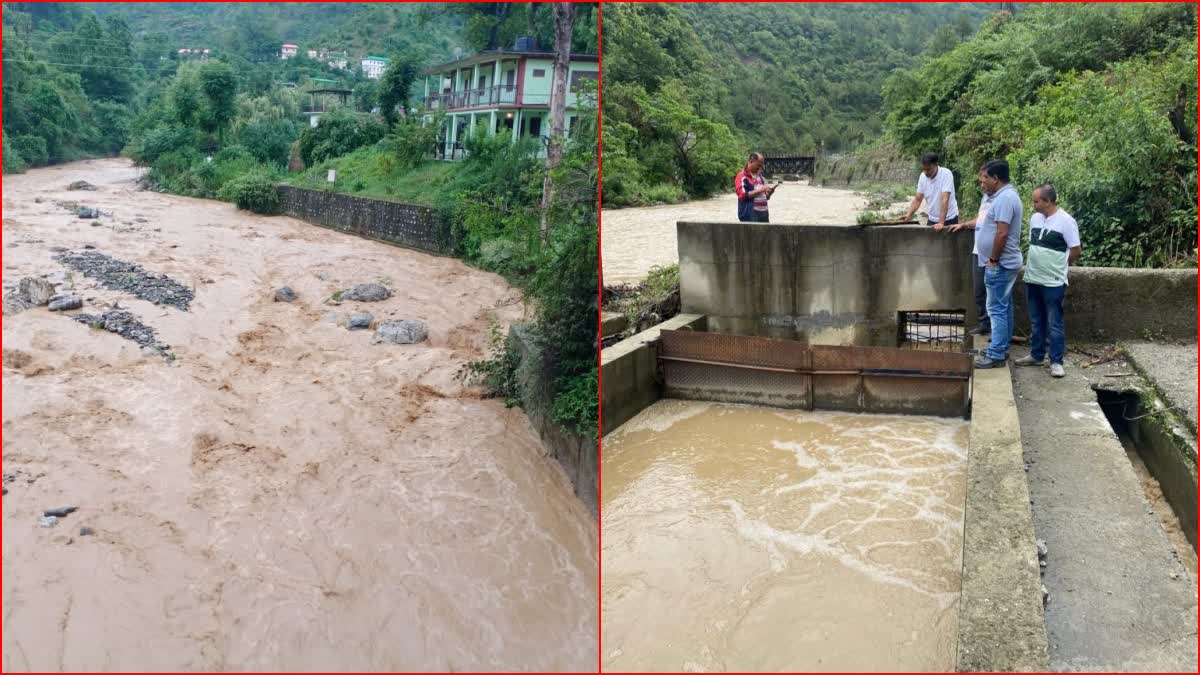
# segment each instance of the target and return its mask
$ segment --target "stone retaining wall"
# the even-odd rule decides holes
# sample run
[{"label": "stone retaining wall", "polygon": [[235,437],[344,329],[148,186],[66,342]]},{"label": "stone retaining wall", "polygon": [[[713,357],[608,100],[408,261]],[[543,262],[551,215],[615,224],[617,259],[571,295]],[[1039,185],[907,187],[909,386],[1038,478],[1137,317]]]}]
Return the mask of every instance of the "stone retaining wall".
[{"label": "stone retaining wall", "polygon": [[444,255],[453,255],[457,252],[449,226],[434,209],[424,206],[359,197],[340,193],[278,185],[282,214],[315,224],[364,237]]}]

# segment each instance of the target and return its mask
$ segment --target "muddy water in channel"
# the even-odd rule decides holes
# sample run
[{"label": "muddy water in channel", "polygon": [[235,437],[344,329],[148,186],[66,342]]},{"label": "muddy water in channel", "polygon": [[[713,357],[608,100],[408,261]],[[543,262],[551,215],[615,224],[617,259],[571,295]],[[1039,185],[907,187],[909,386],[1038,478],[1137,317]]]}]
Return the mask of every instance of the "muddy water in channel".
[{"label": "muddy water in channel", "polygon": [[765,671],[862,670],[954,670],[968,427],[964,421],[933,418],[781,411],[759,407],[662,400],[605,438],[603,461],[603,658],[605,670]]},{"label": "muddy water in channel", "polygon": [[[156,329],[178,360],[142,354],[135,343],[38,308],[3,318],[3,469],[17,475],[3,498],[3,670],[589,670],[596,665],[596,527],[559,467],[545,452],[524,415],[456,381],[458,368],[487,349],[489,321],[507,324],[523,315],[521,297],[500,278],[461,263],[322,229],[285,217],[262,218],[222,203],[137,191],[135,170],[125,161],[100,159],[3,177],[3,280],[6,288],[25,276],[47,274],[85,297],[84,313],[100,313],[117,302]],[[196,288],[190,312],[158,307],[120,292],[104,290],[52,260],[51,246],[82,250],[85,245]],[[370,311],[377,320],[415,318],[429,323],[429,340],[418,345],[372,345],[370,331],[348,331],[335,321],[351,311]],[[325,304],[335,291],[370,282],[384,282],[395,294],[384,302]],[[52,203],[72,199],[114,214],[97,227]],[[41,509],[70,504],[80,509],[51,528],[38,527]],[[287,284],[297,292],[296,303],[272,302],[273,289]],[[81,178],[98,186],[95,192],[67,192],[66,185]]]}]

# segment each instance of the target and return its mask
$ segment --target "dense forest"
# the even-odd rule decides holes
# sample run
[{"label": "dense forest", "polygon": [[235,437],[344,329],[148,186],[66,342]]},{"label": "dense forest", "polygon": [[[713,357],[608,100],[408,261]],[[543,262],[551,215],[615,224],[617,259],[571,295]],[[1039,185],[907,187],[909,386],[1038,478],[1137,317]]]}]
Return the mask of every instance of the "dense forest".
[{"label": "dense forest", "polygon": [[1054,182],[1062,205],[1080,222],[1084,264],[1124,266],[1195,265],[1197,210],[1197,82],[1196,5],[1183,3],[1039,5],[1015,15],[998,13],[971,39],[946,52],[927,54],[915,68],[896,72],[883,88],[889,134],[908,154],[939,151],[955,172],[963,210],[973,212],[980,198],[973,186],[975,173],[985,160],[1003,156],[1011,162],[1015,183],[1031,215],[1030,194],[1039,183]]},{"label": "dense forest", "polygon": [[839,152],[879,140],[883,133],[882,86],[894,69],[911,66],[922,50],[946,51],[970,36],[995,7],[987,3],[835,4],[766,3],[762,4],[705,3],[701,4],[606,4],[604,10],[604,79],[605,201],[609,206],[674,200],[724,189],[748,148],[798,152]]},{"label": "dense forest", "polygon": [[[12,3],[4,5],[3,80],[4,173],[88,157],[122,154],[146,169],[141,184],[152,190],[234,202],[238,207],[269,214],[278,210],[277,183],[306,184],[327,162],[338,162],[339,180],[320,188],[421,202],[437,207],[453,226],[454,243],[469,262],[499,273],[524,290],[536,315],[530,330],[541,346],[556,421],[582,434],[595,434],[597,421],[597,110],[582,110],[558,165],[550,170],[530,143],[512,144],[506,135],[470,139],[467,159],[452,163],[432,160],[438,127],[405,114],[418,93],[420,68],[453,59],[455,53],[510,46],[517,35],[533,34],[544,49],[554,49],[552,3],[389,4],[179,3],[112,3],[74,4]],[[498,394],[518,404],[515,346],[498,339],[496,355],[469,369]],[[324,114],[316,128],[304,123],[305,87],[314,78],[331,79],[354,91],[351,106]],[[391,63],[377,81],[304,57],[306,48],[323,48],[391,56]],[[594,4],[576,6],[572,51],[596,51],[598,18]],[[278,58],[283,40],[301,45],[300,58]],[[550,172],[555,196],[543,209],[543,181]],[[182,48],[211,50],[205,59],[179,54]]]}]

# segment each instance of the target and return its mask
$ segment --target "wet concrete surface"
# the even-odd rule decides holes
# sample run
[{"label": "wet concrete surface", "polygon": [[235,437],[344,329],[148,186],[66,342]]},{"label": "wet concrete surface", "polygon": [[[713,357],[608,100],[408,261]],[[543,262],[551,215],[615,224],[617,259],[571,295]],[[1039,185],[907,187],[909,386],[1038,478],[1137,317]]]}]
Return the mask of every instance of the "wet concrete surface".
[{"label": "wet concrete surface", "polygon": [[1135,342],[1122,345],[1122,348],[1132,361],[1137,369],[1147,377],[1172,406],[1177,406],[1182,417],[1186,419],[1193,433],[1197,431],[1197,386],[1198,376],[1196,343],[1178,344]]},{"label": "wet concrete surface", "polygon": [[[1011,368],[1024,450],[1035,533],[1049,547],[1042,581],[1050,595],[1044,612],[1052,671],[1196,671],[1197,662],[1197,625],[1196,578],[1180,560],[1145,497],[1139,479],[1098,402],[1091,384],[1105,381],[1104,375],[1129,368],[1124,364],[1080,368],[1090,357],[1068,352],[1064,379],[1052,379],[1044,367]],[[1014,347],[1013,359],[1029,353],[1024,347]]]}]

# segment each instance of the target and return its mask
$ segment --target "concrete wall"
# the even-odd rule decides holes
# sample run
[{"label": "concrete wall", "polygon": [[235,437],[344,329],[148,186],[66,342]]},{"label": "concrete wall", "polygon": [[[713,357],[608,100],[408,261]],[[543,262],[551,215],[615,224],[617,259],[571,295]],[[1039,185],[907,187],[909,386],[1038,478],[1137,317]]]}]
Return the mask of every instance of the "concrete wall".
[{"label": "concrete wall", "polygon": [[432,208],[416,205],[353,196],[339,193],[305,189],[281,184],[278,188],[281,200],[281,212],[286,215],[348,233],[441,254],[451,255],[456,252],[449,227]]},{"label": "concrete wall", "polygon": [[[1198,277],[1196,269],[1166,270],[1079,267],[1070,269],[1069,284],[1064,309],[1066,330],[1069,341],[1107,341],[1125,339],[1174,339],[1195,341],[1197,337],[1197,289]],[[1019,281],[1015,288],[1017,327],[1028,336],[1030,330],[1023,282]]]},{"label": "concrete wall", "polygon": [[776,224],[681,222],[677,224],[682,312],[708,315],[708,331],[803,340],[815,344],[896,346],[899,310],[966,310],[968,326],[975,322],[971,268],[972,235],[939,233],[922,226],[873,227]]},{"label": "concrete wall", "polygon": [[699,315],[681,314],[659,325],[641,332],[603,350],[601,362],[602,395],[601,408],[602,420],[601,429],[602,435],[606,435],[660,398],[662,386],[657,376],[657,356],[656,343],[661,331],[688,328],[699,331],[706,331],[706,317]]},{"label": "concrete wall", "polygon": [[553,403],[550,379],[545,376],[546,368],[542,349],[537,340],[525,327],[517,325],[510,329],[509,338],[520,356],[520,364],[517,369],[517,380],[524,411],[548,452],[558,461],[574,486],[575,493],[594,516],[598,517],[599,495],[599,456],[597,439],[580,435],[567,430],[552,421],[551,414]]}]

